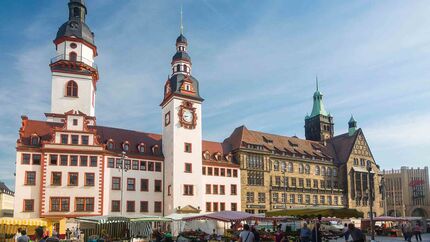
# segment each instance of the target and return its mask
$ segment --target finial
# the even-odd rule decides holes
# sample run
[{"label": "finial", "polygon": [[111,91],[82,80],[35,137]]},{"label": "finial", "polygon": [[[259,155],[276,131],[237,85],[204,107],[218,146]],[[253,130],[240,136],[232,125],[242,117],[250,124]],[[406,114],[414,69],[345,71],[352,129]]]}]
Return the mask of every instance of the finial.
[{"label": "finial", "polygon": [[316,74],[316,91],[319,91],[319,85],[318,81],[318,77]]},{"label": "finial", "polygon": [[182,5],[181,3],[180,14],[180,33],[182,36],[183,32],[183,14]]}]

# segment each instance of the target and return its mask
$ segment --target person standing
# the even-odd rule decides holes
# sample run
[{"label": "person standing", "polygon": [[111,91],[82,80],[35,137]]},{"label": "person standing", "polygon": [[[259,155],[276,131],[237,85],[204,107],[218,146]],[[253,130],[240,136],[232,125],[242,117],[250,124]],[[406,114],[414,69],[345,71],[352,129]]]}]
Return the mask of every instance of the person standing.
[{"label": "person standing", "polygon": [[414,232],[416,240],[418,241],[422,241],[422,235],[421,237],[422,230],[420,222],[417,222],[414,228]]},{"label": "person standing", "polygon": [[365,242],[366,240],[366,238],[364,234],[360,229],[356,228],[354,224],[352,223],[351,223],[348,225],[349,233],[354,242]]},{"label": "person standing", "polygon": [[256,228],[254,227],[256,226],[252,226],[251,231],[253,233],[255,242],[260,242],[260,235]]},{"label": "person standing", "polygon": [[242,242],[254,242],[255,240],[253,233],[250,230],[250,228],[248,224],[246,224],[242,227],[244,228],[242,232],[239,235],[239,241]]},{"label": "person standing", "polygon": [[18,238],[22,235],[21,232],[21,228],[18,228],[16,234],[14,236],[14,241],[17,242]]},{"label": "person standing", "polygon": [[27,230],[21,230],[21,235],[17,240],[17,242],[29,242],[30,240],[31,239],[27,236],[26,231]]},{"label": "person standing", "polygon": [[350,234],[349,232],[348,225],[346,222],[344,225],[343,233],[345,240],[345,242],[347,242],[349,238]]},{"label": "person standing", "polygon": [[322,234],[320,230],[320,223],[316,223],[312,231],[312,242],[322,242]]},{"label": "person standing", "polygon": [[283,237],[283,233],[281,229],[281,227],[278,227],[277,233],[275,235],[275,242],[281,242],[281,241]]},{"label": "person standing", "polygon": [[43,242],[47,241],[45,239],[44,231],[42,227],[39,227],[35,229],[35,233],[36,239],[37,242]]},{"label": "person standing", "polygon": [[311,232],[307,225],[307,223],[304,223],[304,224],[300,231],[300,241],[303,242],[309,242],[311,239]]}]

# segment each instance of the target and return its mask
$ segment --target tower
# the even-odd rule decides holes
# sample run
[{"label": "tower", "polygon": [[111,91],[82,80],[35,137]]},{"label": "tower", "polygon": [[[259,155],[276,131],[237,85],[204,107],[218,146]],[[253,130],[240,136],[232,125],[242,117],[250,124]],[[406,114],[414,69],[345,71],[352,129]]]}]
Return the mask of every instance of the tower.
[{"label": "tower", "polygon": [[308,114],[305,118],[305,135],[307,140],[320,141],[324,141],[333,137],[334,133],[334,127],[333,118],[325,109],[323,102],[323,96],[319,89],[318,80],[316,77],[316,90],[313,96],[313,107],[310,117]]},{"label": "tower", "polygon": [[94,35],[85,22],[87,11],[84,0],[72,0],[68,3],[69,13],[69,18],[58,30],[54,43],[56,47],[56,56],[52,58],[50,64],[52,76],[51,105],[51,113],[47,114],[48,120],[56,122],[61,121],[61,116],[70,110],[79,111],[89,116],[95,116],[95,106],[96,84],[99,78],[97,67],[94,62],[94,59],[97,55],[97,49],[94,43]]},{"label": "tower", "polygon": [[183,34],[182,19],[182,10],[181,12],[181,28],[179,37],[176,40],[176,52],[173,57],[171,62],[172,74],[167,80],[164,87],[164,97],[161,104],[163,128],[162,133],[163,137],[162,142],[165,174],[164,181],[164,214],[170,214],[186,206],[191,206],[199,210],[203,205],[203,196],[204,192],[202,182],[202,126],[201,105],[203,100],[199,93],[199,83],[191,74],[192,64],[191,59],[187,52],[188,44],[187,40]]},{"label": "tower", "polygon": [[348,128],[349,126],[348,132],[349,136],[351,136],[356,132],[357,128],[357,123],[352,114],[351,117],[348,123]]}]

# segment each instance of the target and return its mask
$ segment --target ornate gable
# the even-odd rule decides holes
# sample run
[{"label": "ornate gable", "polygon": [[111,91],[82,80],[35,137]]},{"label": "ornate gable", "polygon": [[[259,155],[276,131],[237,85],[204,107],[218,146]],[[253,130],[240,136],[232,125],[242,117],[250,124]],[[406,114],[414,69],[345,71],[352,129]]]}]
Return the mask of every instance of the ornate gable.
[{"label": "ornate gable", "polygon": [[352,154],[354,155],[367,157],[372,158],[372,153],[371,155],[370,149],[363,134],[364,133],[360,133],[355,141],[355,143],[352,150]]}]

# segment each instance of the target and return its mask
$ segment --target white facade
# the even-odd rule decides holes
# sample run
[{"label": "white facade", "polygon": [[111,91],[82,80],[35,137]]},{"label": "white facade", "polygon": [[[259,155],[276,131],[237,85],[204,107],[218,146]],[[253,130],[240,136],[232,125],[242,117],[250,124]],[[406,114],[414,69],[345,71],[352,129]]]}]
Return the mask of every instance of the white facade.
[{"label": "white facade", "polygon": [[[202,184],[202,134],[201,111],[201,103],[196,101],[192,101],[188,99],[174,97],[164,105],[162,110],[163,124],[163,152],[165,159],[165,189],[167,193],[165,204],[165,210],[168,215],[176,210],[189,205],[193,206],[198,209],[203,208],[203,200],[204,192]],[[197,116],[195,128],[189,129],[181,126],[180,121],[179,112],[183,101],[191,101],[195,110],[195,115]],[[186,195],[185,186],[192,186],[192,195]],[[186,143],[191,144],[191,152],[186,152],[184,148]],[[185,172],[186,163],[191,164],[191,172]],[[170,124],[166,125],[166,115],[170,115]]]}]

